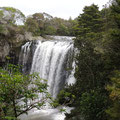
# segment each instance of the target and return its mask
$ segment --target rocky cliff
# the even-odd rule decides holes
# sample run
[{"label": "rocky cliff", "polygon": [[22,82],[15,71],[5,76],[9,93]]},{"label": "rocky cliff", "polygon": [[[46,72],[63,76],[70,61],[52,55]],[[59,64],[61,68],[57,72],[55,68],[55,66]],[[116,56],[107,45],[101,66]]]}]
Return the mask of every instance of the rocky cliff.
[{"label": "rocky cliff", "polygon": [[9,58],[9,61],[16,64],[18,61],[20,50],[22,45],[28,41],[30,41],[38,39],[44,39],[41,37],[33,37],[31,33],[29,32],[25,32],[21,33],[16,31],[15,28],[12,27],[8,29],[8,28],[6,29],[9,31],[5,31],[1,34],[0,35],[0,66],[2,66]]}]

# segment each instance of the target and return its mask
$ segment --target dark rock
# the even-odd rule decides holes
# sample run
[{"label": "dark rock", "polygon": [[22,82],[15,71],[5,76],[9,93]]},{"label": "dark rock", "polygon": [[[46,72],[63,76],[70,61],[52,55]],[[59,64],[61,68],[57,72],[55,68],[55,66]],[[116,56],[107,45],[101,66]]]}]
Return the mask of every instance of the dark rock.
[{"label": "dark rock", "polygon": [[[3,34],[2,32],[0,35],[0,65],[1,67],[4,63],[9,61],[10,63],[12,62],[13,64],[18,62],[20,52],[21,48],[22,45],[29,41],[36,40],[40,40],[38,39],[42,40],[43,38],[39,36],[40,37],[33,37],[31,33],[27,32],[26,32],[23,34],[17,33],[16,30],[15,31],[13,27],[12,29],[9,25],[10,32],[7,32]],[[10,59],[8,60],[7,58],[9,57]]]}]

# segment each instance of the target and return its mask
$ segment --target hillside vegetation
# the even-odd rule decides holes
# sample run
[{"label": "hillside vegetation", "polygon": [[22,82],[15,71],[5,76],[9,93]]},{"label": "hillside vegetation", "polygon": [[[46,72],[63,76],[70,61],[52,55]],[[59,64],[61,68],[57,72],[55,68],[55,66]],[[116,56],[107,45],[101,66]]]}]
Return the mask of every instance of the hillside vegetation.
[{"label": "hillside vegetation", "polygon": [[[70,102],[72,98],[72,103],[68,105],[71,106],[75,107],[75,108],[70,114],[66,114],[66,120],[120,120],[120,64],[120,0],[112,0],[112,2],[110,2],[108,6],[106,6],[101,10],[99,10],[98,6],[93,4],[90,6],[85,6],[83,10],[83,13],[79,15],[77,20],[77,24],[75,28],[76,34],[76,38],[74,39],[75,43],[75,47],[79,50],[75,57],[76,64],[76,68],[75,73],[76,82],[74,85],[66,86],[64,90],[64,92],[60,93],[58,101],[62,104],[66,99],[66,104]],[[66,91],[68,94],[69,92],[68,96],[65,96]],[[73,97],[74,95],[74,99],[73,101]]]}]

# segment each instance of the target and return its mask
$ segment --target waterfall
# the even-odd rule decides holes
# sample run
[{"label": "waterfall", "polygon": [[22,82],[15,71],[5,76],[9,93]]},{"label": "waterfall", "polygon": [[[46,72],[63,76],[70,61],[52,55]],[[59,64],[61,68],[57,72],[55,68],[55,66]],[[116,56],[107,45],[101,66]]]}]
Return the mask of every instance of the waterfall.
[{"label": "waterfall", "polygon": [[[36,72],[39,73],[40,78],[45,79],[48,81],[48,91],[54,99],[55,98],[56,98],[59,92],[64,86],[66,82],[69,82],[69,77],[71,80],[71,76],[73,76],[73,75],[73,71],[72,74],[70,74],[72,70],[73,52],[74,50],[73,41],[71,37],[59,37],[55,36],[52,40],[46,40],[42,41],[38,40],[33,42],[28,42],[24,45],[22,46],[21,51],[19,63],[23,65],[23,72],[28,73],[32,73]],[[74,81],[74,77],[73,77],[73,81]]]},{"label": "waterfall", "polygon": [[28,42],[24,45],[21,47],[21,51],[19,57],[19,64],[22,65],[22,69],[23,73],[30,73],[32,61],[36,47],[37,47],[37,41],[32,41],[34,42]]}]

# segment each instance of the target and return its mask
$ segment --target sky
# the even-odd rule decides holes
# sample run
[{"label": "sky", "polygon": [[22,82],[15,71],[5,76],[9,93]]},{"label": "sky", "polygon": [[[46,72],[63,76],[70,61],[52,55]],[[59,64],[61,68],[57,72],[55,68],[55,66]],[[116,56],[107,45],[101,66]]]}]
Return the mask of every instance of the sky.
[{"label": "sky", "polygon": [[0,7],[13,7],[18,9],[26,15],[26,16],[34,14],[34,13],[43,12],[47,13],[53,16],[54,17],[61,17],[59,18],[69,19],[71,17],[73,19],[77,17],[81,12],[82,14],[82,11],[84,7],[84,6],[88,6],[94,3],[94,4],[98,5],[101,10],[103,6],[104,5],[110,1],[108,0],[0,0]]}]

